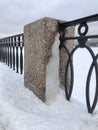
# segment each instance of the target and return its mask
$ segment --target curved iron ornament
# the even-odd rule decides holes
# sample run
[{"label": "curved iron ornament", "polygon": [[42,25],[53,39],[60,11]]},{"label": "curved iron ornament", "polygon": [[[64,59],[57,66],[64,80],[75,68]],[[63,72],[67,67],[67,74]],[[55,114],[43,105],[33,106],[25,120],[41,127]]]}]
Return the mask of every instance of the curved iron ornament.
[{"label": "curved iron ornament", "polygon": [[[73,66],[72,59],[68,50],[66,46],[64,45],[60,48],[64,48],[66,53],[67,53],[68,56],[68,58],[69,56],[68,61],[65,68],[66,68],[65,71],[65,87],[66,99],[69,100],[71,96],[73,88],[74,76],[74,71]],[[68,72],[69,70],[71,74],[70,85],[69,87],[67,84],[67,83]],[[70,69],[68,68],[70,65]]]},{"label": "curved iron ornament", "polygon": [[[69,57],[66,65],[65,74],[65,87],[66,99],[69,100],[70,100],[71,95],[72,93],[74,80],[74,71],[72,62],[72,58],[74,53],[79,47],[80,46],[76,46],[69,55]],[[70,69],[71,77],[70,82],[70,86],[67,85],[68,69],[69,70],[68,68],[70,64]]]},{"label": "curved iron ornament", "polygon": [[[86,82],[86,103],[87,103],[88,112],[91,113],[94,111],[95,108],[97,103],[97,100],[98,100],[98,65],[97,65],[97,58],[98,58],[98,54],[95,56],[93,53],[93,52],[91,52],[91,50],[90,50],[90,53],[91,53],[93,60],[93,61],[90,67],[90,68],[88,73],[88,76],[87,76],[87,82]],[[90,103],[90,95],[89,94],[90,92],[89,92],[90,90],[89,89],[90,89],[90,79],[91,79],[91,75],[92,75],[93,69],[95,67],[95,75],[96,75],[96,87],[95,87],[95,96],[94,96],[94,99],[93,102],[91,106],[91,103]],[[89,48],[90,49],[90,48]]]},{"label": "curved iron ornament", "polygon": [[[92,63],[91,63],[87,77],[86,86],[86,101],[88,112],[91,113],[93,112],[97,104],[98,98],[98,63],[97,65],[98,53],[96,56],[93,51],[90,47],[86,45],[88,39],[91,38],[98,38],[98,35],[96,35],[86,36],[86,35],[88,32],[89,28],[87,24],[88,21],[89,23],[89,20],[93,21],[92,19],[93,17],[92,18],[88,17],[90,19],[88,20],[87,18],[82,19],[66,23],[61,24],[60,22],[59,25],[60,41],[60,49],[64,48],[65,50],[65,52],[68,56],[67,65],[66,63],[65,70],[65,91],[66,99],[69,100],[70,100],[72,93],[74,81],[74,72],[72,59],[75,52],[80,48],[85,48],[89,53],[92,58]],[[72,25],[76,25],[79,24],[78,31],[79,36],[73,37],[66,37],[65,32],[67,27],[74,26]],[[92,103],[91,105],[90,96],[90,83],[93,70],[94,69],[95,71],[95,80],[96,78],[95,85],[95,89],[94,98]],[[75,46],[71,52],[70,53],[67,47],[66,48],[66,43],[63,43],[68,40],[76,40],[78,41],[78,45],[76,47]],[[67,84],[68,76],[68,71],[70,70],[71,79],[70,80],[70,85]],[[98,18],[98,14],[96,17]],[[82,30],[83,29],[85,30]]]}]

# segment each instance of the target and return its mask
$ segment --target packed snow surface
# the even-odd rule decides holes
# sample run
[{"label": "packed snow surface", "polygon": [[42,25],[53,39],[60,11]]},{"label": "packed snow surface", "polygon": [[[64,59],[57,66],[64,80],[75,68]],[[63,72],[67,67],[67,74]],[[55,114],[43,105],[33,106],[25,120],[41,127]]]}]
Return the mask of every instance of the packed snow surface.
[{"label": "packed snow surface", "polygon": [[[47,102],[45,103],[44,103],[35,96],[28,88],[24,87],[24,81],[23,75],[18,74],[14,72],[14,71],[4,64],[0,62],[0,130],[98,130],[98,108],[96,108],[96,109],[92,115],[88,114],[87,110],[86,105],[79,102],[79,93],[77,95],[77,100],[73,98],[72,97],[70,102],[69,102],[65,99],[65,95],[64,91],[57,86],[53,87],[59,89],[55,92],[55,88],[53,93],[50,92],[51,96],[53,96],[52,93],[53,94],[55,94],[55,98],[53,97],[53,101],[49,96],[49,101],[47,96]],[[47,83],[54,79],[54,75],[50,74],[52,78],[47,79]],[[58,84],[57,78],[55,78],[54,85]],[[49,67],[47,67],[47,75],[49,75],[49,71],[50,71]],[[53,61],[54,60],[50,60],[51,63],[49,63],[52,68]],[[78,86],[77,90],[80,93],[79,88]],[[79,53],[78,56],[80,55],[81,58],[81,53]],[[55,59],[56,55],[54,54]],[[81,83],[79,84],[82,84],[82,80]],[[57,71],[56,74],[57,76]]]}]

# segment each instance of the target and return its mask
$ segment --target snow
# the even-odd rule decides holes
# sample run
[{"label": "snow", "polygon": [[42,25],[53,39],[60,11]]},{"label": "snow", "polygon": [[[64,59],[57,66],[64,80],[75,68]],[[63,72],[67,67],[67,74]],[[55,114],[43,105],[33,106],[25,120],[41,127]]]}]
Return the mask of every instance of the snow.
[{"label": "snow", "polygon": [[52,101],[56,98],[56,94],[57,95],[59,91],[59,87],[58,87],[60,83],[59,78],[59,70],[58,72],[59,64],[59,50],[58,52],[59,40],[58,41],[59,36],[58,33],[56,37],[55,36],[55,41],[52,48],[52,57],[51,57],[46,69],[46,78],[47,76],[46,81],[46,87],[47,85],[46,90],[46,102],[48,103]]},{"label": "snow", "polygon": [[[45,104],[35,96],[29,89],[24,87],[24,79],[23,75],[18,74],[14,72],[14,71],[4,64],[0,62],[0,130],[98,130],[98,109],[96,109],[94,113],[92,115],[88,113],[85,104],[81,103],[77,100],[83,99],[79,96],[81,93],[81,88],[79,87],[74,89],[74,91],[78,90],[78,93],[76,97],[73,95],[74,98],[71,98],[71,100],[69,103],[65,98],[65,94],[63,90],[59,88],[58,71],[57,66],[58,68],[58,49],[55,49],[56,53],[54,53],[54,48],[56,48],[55,44],[52,49],[53,50],[52,54],[53,54],[47,67],[47,79],[46,83],[47,85],[47,89],[49,92],[49,94],[47,90],[47,100]],[[82,54],[78,52],[78,56],[83,56]],[[80,80],[80,84],[82,85],[82,80]],[[79,76],[75,78],[79,80]],[[78,59],[77,59],[76,57],[76,63],[75,61],[76,64]],[[53,87],[53,93],[51,90]],[[76,70],[78,71],[78,67]],[[88,60],[85,61],[88,62]]]}]

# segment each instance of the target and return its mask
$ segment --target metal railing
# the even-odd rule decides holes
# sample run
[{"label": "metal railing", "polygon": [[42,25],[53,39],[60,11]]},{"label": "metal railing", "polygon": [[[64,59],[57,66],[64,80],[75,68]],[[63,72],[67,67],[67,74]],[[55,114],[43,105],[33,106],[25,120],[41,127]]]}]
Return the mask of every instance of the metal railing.
[{"label": "metal railing", "polygon": [[[74,76],[73,61],[74,59],[72,58],[74,54],[77,50],[77,49],[81,48],[85,48],[90,54],[92,58],[92,63],[91,63],[87,77],[86,84],[86,101],[88,112],[91,113],[93,112],[96,106],[98,99],[98,63],[97,65],[98,54],[95,54],[90,46],[87,45],[88,38],[89,39],[98,38],[98,35],[87,35],[87,34],[89,30],[89,28],[88,23],[98,21],[98,14],[97,14],[87,17],[79,19],[64,23],[59,23],[58,27],[60,35],[60,46],[59,46],[61,50],[63,48],[67,54],[68,55],[68,59],[65,69],[65,89],[66,99],[69,100],[70,100],[71,95],[72,95],[74,80]],[[95,83],[95,91],[93,103],[91,105],[90,94],[90,82],[93,70],[94,68],[96,78],[94,79],[96,80]],[[77,31],[79,36],[67,37],[66,34],[66,30],[67,28],[73,26],[75,26],[78,25],[78,27]],[[67,47],[64,43],[66,40],[77,40],[78,44],[74,47],[73,48],[73,49],[70,53]],[[67,84],[68,71],[70,68],[71,77],[70,81],[70,85]],[[83,29],[84,27],[84,31]]]},{"label": "metal railing", "polygon": [[23,34],[20,34],[16,35],[0,39],[0,62],[6,63],[8,66],[11,66],[9,67],[14,69],[12,70],[16,70],[16,73],[21,73],[22,75],[23,71],[23,53],[24,41]]}]

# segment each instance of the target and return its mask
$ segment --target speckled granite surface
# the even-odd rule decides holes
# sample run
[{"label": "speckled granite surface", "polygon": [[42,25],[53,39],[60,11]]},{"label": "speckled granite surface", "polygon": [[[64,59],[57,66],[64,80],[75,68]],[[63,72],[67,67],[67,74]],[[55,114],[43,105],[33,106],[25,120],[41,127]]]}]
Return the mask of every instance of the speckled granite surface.
[{"label": "speckled granite surface", "polygon": [[[37,21],[27,25],[24,28],[24,39],[25,45],[24,67],[24,83],[26,87],[27,87],[31,90],[43,101],[45,101],[45,92],[46,74],[46,66],[48,62],[51,55],[51,48],[54,42],[56,34],[58,33],[58,21],[60,20],[57,20],[49,18],[46,17],[46,18],[41,19]],[[64,78],[65,69],[63,69],[66,59],[67,58],[62,56],[66,54],[61,51],[60,54],[60,76],[61,84],[63,85]],[[72,33],[73,35],[73,30],[72,30],[67,33],[68,34]]]}]

